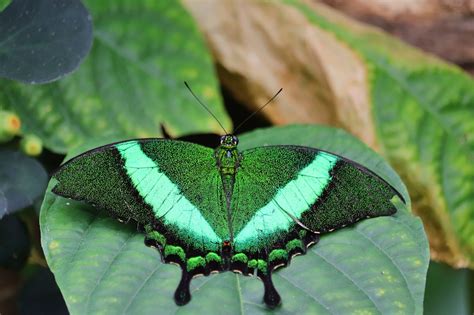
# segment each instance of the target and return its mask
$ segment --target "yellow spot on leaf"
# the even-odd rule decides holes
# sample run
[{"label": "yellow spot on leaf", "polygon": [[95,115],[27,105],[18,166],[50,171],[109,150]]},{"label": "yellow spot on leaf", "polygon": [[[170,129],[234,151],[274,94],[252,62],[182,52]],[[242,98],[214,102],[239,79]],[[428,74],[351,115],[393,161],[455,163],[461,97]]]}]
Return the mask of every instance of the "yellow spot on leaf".
[{"label": "yellow spot on leaf", "polygon": [[103,119],[98,119],[95,121],[96,127],[95,125],[96,129],[103,130],[107,128],[107,121]]},{"label": "yellow spot on leaf", "polygon": [[407,308],[406,307],[406,306],[403,302],[399,301],[394,301],[394,305],[401,309]]},{"label": "yellow spot on leaf", "polygon": [[147,138],[154,137],[147,131],[142,130],[137,132],[137,137],[140,138]]},{"label": "yellow spot on leaf", "polygon": [[59,243],[57,241],[53,241],[51,242],[50,242],[48,247],[49,249],[49,250],[53,251],[59,248]]},{"label": "yellow spot on leaf", "polygon": [[369,310],[354,310],[356,311],[352,314],[363,315],[372,315],[375,313]]},{"label": "yellow spot on leaf", "polygon": [[37,115],[42,118],[45,117],[50,114],[53,109],[53,107],[51,103],[49,102],[42,102],[40,107],[39,105],[37,109],[38,110],[38,114]]},{"label": "yellow spot on leaf", "polygon": [[384,277],[385,281],[390,282],[388,283],[392,283],[396,281],[396,277],[395,279],[394,277],[390,272],[385,270],[386,271],[382,271],[381,273]]},{"label": "yellow spot on leaf", "polygon": [[216,97],[216,90],[209,86],[205,86],[203,90],[203,96],[207,99],[212,99]]},{"label": "yellow spot on leaf", "polygon": [[182,74],[188,79],[193,79],[197,77],[198,76],[198,72],[197,71],[195,68],[191,68],[187,69],[183,69]]}]

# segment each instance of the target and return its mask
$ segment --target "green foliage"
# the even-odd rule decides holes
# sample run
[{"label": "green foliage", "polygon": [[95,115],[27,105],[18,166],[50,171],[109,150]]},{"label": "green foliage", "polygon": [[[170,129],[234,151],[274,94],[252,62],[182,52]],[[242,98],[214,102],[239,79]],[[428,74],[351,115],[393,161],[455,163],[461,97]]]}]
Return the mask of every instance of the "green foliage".
[{"label": "green foliage", "polygon": [[455,270],[446,265],[440,263],[432,262],[431,261],[428,272],[424,305],[425,314],[436,315],[454,314],[459,315],[472,315],[472,311],[474,304],[471,293],[474,288],[474,278],[468,269],[463,269]]},{"label": "green foliage", "polygon": [[11,2],[11,0],[0,0],[0,11],[4,10]]},{"label": "green foliage", "polygon": [[20,152],[8,150],[0,148],[0,219],[5,215],[16,212],[32,205],[42,197],[46,188],[48,177],[46,172],[42,165],[35,159],[25,156]]},{"label": "green foliage", "polygon": [[[114,313],[168,314],[181,313],[230,313],[258,314],[270,312],[262,305],[263,286],[259,281],[229,273],[193,280],[192,285],[193,299],[187,306],[177,307],[172,298],[174,289],[179,281],[179,267],[161,264],[158,252],[143,245],[143,235],[137,232],[133,225],[123,225],[84,204],[56,196],[48,190],[41,212],[42,245],[49,265],[54,273],[71,313],[76,314],[99,312]],[[395,216],[362,221],[353,228],[346,228],[322,237],[320,243],[312,247],[305,256],[295,258],[290,266],[276,273],[274,281],[283,299],[282,312],[308,314],[345,313],[349,311],[392,313],[396,312],[421,314],[425,279],[429,256],[426,238],[420,220],[412,216],[399,202],[395,201],[399,209]],[[406,190],[395,172],[378,156],[354,138],[339,130],[324,127],[308,126],[292,126],[280,128],[271,128],[241,135],[241,149],[272,143],[307,145],[331,150],[349,157],[357,156],[359,162],[377,165],[375,171],[385,178],[408,199]]]},{"label": "green foliage", "polygon": [[[24,267],[25,263],[29,256],[30,250],[30,240],[25,226],[17,217],[12,215],[13,216],[8,216],[0,220],[0,268],[4,268],[16,270],[19,270]],[[0,219],[1,217],[1,208],[0,210]]]},{"label": "green foliage", "polygon": [[184,86],[183,80],[187,80],[191,86],[229,130],[231,122],[225,114],[208,50],[192,18],[177,2],[161,1],[124,1],[105,2],[92,0],[85,2],[94,20],[94,42],[92,51],[78,71],[59,82],[40,86],[26,86],[11,81],[1,80],[0,107],[12,109],[22,118],[22,132],[35,134],[43,140],[44,147],[59,153],[65,153],[74,147],[100,135],[118,140],[127,138],[160,136],[160,124],[164,124],[173,136],[203,131],[218,132],[220,128],[204,109],[199,106]]},{"label": "green foliage", "polygon": [[3,10],[6,1],[0,1],[0,77],[3,77],[28,83],[43,83],[56,80],[76,69],[90,50],[92,43],[92,22],[89,13],[79,0],[57,1],[53,3],[48,0],[16,0]]},{"label": "green foliage", "polygon": [[357,53],[365,63],[369,79],[372,114],[375,122],[377,138],[384,154],[397,169],[411,188],[411,193],[420,203],[420,208],[430,207],[429,211],[422,213],[427,221],[435,222],[442,228],[436,230],[437,243],[444,243],[449,252],[444,254],[455,258],[457,264],[465,265],[474,262],[474,170],[474,80],[460,70],[446,64],[435,58],[426,55],[380,32],[349,23],[348,20],[322,9],[317,12],[299,0],[288,0],[285,2],[302,12],[312,24],[333,34]]},{"label": "green foliage", "polygon": [[13,137],[19,133],[21,124],[19,117],[13,113],[9,111],[6,111],[0,110],[0,142],[5,142],[9,141],[14,138]]}]

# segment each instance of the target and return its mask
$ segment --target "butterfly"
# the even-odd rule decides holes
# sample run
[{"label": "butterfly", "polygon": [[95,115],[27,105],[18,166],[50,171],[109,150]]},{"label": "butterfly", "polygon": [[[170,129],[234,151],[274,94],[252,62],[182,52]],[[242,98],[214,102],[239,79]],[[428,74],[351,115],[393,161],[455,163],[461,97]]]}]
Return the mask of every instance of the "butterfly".
[{"label": "butterfly", "polygon": [[174,295],[175,302],[179,305],[187,304],[191,298],[189,286],[193,276],[229,271],[247,275],[255,275],[264,282],[264,301],[271,309],[281,304],[281,298],[272,281],[272,272],[279,267],[287,266],[295,255],[304,254],[309,246],[318,242],[320,236],[364,219],[395,214],[396,209],[391,200],[395,195],[404,201],[400,193],[376,174],[359,164],[336,154],[315,148],[291,145],[277,145],[258,147],[242,151],[238,150],[238,138],[231,133],[220,137],[220,143],[215,149],[184,141],[158,138],[128,140],[99,147],[84,153],[66,162],[53,176],[57,181],[52,190],[57,195],[86,202],[106,211],[118,219],[136,221],[145,234],[145,245],[157,247],[164,262],[178,264],[182,270],[182,276]]}]

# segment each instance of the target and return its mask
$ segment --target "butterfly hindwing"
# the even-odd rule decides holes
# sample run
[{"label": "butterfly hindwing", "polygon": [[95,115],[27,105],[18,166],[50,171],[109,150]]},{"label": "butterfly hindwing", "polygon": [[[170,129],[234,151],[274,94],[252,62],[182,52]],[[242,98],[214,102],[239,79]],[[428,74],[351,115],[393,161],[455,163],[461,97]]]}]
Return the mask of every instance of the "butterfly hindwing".
[{"label": "butterfly hindwing", "polygon": [[268,147],[244,151],[239,165],[231,206],[233,215],[232,219],[235,247],[236,251],[259,252],[265,244],[276,242],[281,239],[281,233],[285,234],[295,222],[285,213],[278,209],[274,199],[279,189],[293,180],[295,175],[314,158],[304,150],[282,150],[277,147]]},{"label": "butterfly hindwing", "polygon": [[[168,260],[182,264],[191,268],[204,267],[207,254],[219,252],[222,240],[229,238],[224,196],[220,176],[216,167],[212,149],[186,142],[157,139],[133,140],[105,146],[85,153],[66,163],[54,176],[59,181],[52,191],[57,194],[74,199],[83,200],[126,220],[133,219],[145,227],[148,239],[162,248],[162,255]],[[210,258],[218,259],[216,255]]]}]

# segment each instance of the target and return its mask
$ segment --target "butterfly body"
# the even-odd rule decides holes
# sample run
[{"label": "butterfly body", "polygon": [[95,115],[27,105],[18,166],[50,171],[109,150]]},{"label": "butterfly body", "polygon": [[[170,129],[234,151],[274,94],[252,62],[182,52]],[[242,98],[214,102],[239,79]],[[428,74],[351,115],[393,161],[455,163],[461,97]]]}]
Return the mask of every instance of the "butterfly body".
[{"label": "butterfly body", "polygon": [[187,142],[163,139],[143,139],[126,141],[101,147],[85,153],[65,163],[54,176],[58,181],[52,192],[62,196],[88,202],[120,218],[132,219],[144,228],[146,244],[158,248],[165,263],[176,263],[182,268],[182,277],[175,294],[176,304],[183,305],[190,301],[189,283],[194,275],[228,271],[257,276],[264,282],[264,301],[270,308],[280,304],[280,297],[271,280],[272,271],[278,267],[287,265],[294,255],[305,253],[308,246],[318,241],[320,235],[369,217],[393,214],[397,210],[389,200],[398,193],[389,185],[372,172],[357,164],[334,154],[312,148],[297,146],[268,146],[238,152],[238,138],[232,135],[225,135],[215,150]]},{"label": "butterfly body", "polygon": [[230,233],[230,238],[233,239],[232,227],[231,223],[232,217],[230,206],[233,191],[233,187],[235,182],[235,177],[239,164],[241,157],[237,149],[238,140],[235,136],[229,135],[222,138],[220,146],[215,150],[216,165],[219,170],[222,179],[222,183],[225,194],[228,219],[229,224],[228,226]]}]

